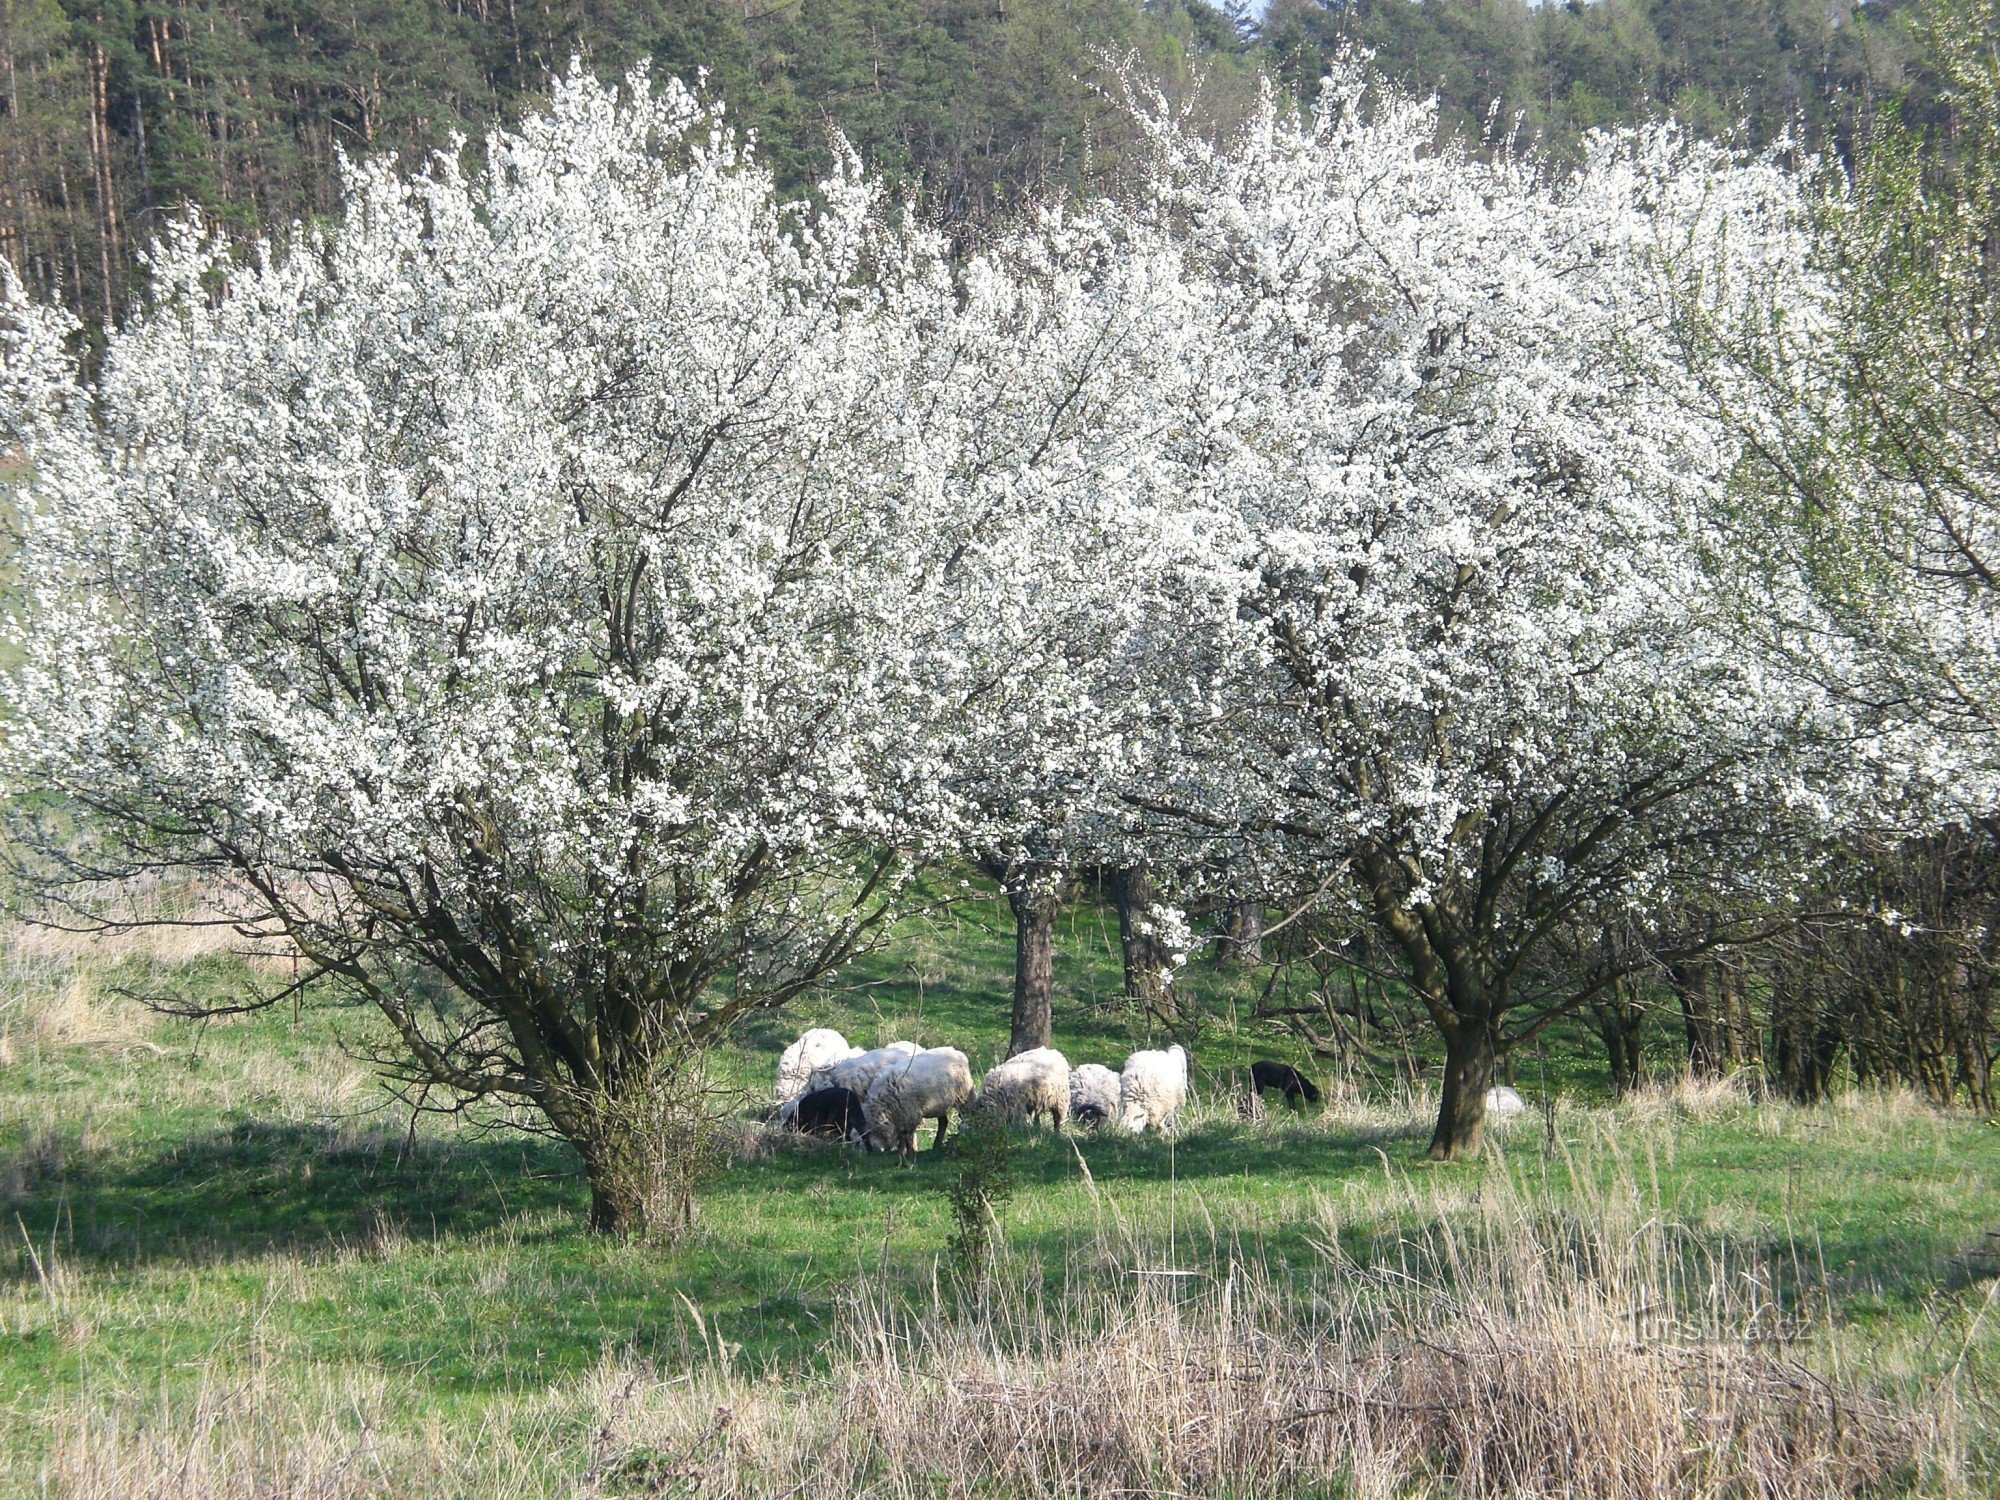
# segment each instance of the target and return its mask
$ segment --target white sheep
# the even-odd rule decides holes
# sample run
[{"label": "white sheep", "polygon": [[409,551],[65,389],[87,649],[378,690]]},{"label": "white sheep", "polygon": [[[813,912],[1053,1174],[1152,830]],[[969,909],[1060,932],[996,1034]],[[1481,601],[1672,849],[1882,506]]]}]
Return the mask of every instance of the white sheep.
[{"label": "white sheep", "polygon": [[1121,1125],[1136,1133],[1143,1133],[1149,1126],[1163,1132],[1171,1127],[1187,1093],[1187,1053],[1178,1043],[1165,1051],[1147,1050],[1136,1052],[1127,1057],[1120,1079]]},{"label": "white sheep", "polygon": [[939,1121],[934,1147],[942,1147],[952,1110],[964,1108],[975,1094],[967,1056],[954,1048],[938,1047],[908,1056],[900,1066],[885,1066],[873,1080],[863,1102],[868,1124],[864,1139],[870,1149],[894,1149],[906,1156],[914,1151],[916,1134],[926,1117]]},{"label": "white sheep", "polygon": [[878,1048],[856,1052],[815,1069],[808,1082],[808,1091],[828,1087],[846,1087],[865,1099],[871,1085],[882,1070],[920,1052],[921,1048],[913,1042],[897,1041]]},{"label": "white sheep", "polygon": [[1102,1064],[1086,1063],[1072,1069],[1069,1082],[1071,1123],[1079,1125],[1097,1125],[1115,1121],[1120,1117],[1121,1091],[1119,1074]]},{"label": "white sheep", "polygon": [[1526,1100],[1514,1089],[1504,1085],[1490,1087],[1484,1097],[1484,1107],[1487,1114],[1500,1119],[1523,1113],[1527,1108]]},{"label": "white sheep", "polygon": [[852,1047],[838,1031],[828,1028],[814,1028],[808,1030],[784,1050],[778,1064],[773,1096],[774,1101],[780,1103],[793,1099],[806,1091],[809,1080],[817,1069],[849,1057],[861,1055],[862,1049]]},{"label": "white sheep", "polygon": [[830,1087],[845,1087],[865,1101],[870,1085],[882,1069],[922,1050],[913,1042],[897,1041],[883,1047],[867,1050],[849,1048],[845,1056],[836,1056],[813,1069],[799,1092],[779,1106],[776,1117],[780,1122],[790,1124],[800,1100],[808,1093]]},{"label": "white sheep", "polygon": [[1039,1115],[1046,1114],[1053,1128],[1060,1129],[1068,1112],[1071,1070],[1065,1056],[1051,1047],[1028,1049],[1003,1061],[988,1072],[981,1085],[975,1108],[995,1119],[1011,1123],[1035,1121]]}]

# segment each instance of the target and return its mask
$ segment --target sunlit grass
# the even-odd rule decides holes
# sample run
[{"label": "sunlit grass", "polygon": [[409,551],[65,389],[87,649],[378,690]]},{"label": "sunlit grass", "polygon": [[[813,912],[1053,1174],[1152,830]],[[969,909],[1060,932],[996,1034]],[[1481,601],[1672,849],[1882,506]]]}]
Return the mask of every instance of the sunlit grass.
[{"label": "sunlit grass", "polygon": [[[174,1475],[156,1494],[365,1495],[642,1493],[651,1465],[696,1464],[677,1493],[778,1493],[795,1465],[817,1462],[888,1493],[954,1493],[959,1479],[1006,1493],[1026,1480],[964,1445],[930,1455],[952,1471],[931,1488],[829,1426],[830,1392],[853,1391],[871,1327],[916,1317],[923,1336],[886,1375],[920,1394],[983,1336],[952,1290],[942,1160],[862,1157],[738,1126],[734,1162],[706,1198],[699,1230],[678,1248],[595,1240],[583,1230],[584,1189],[563,1147],[463,1119],[408,1122],[342,1046],[369,1034],[368,1013],[310,1005],[206,1024],[151,1017],[114,991],[160,984],[223,994],[256,981],[230,959],[15,951],[0,978],[0,1219],[12,1246],[0,1259],[0,1490],[107,1496]],[[1297,1339],[1364,1267],[1377,1301],[1342,1304],[1344,1338],[1403,1317],[1447,1348],[1465,1327],[1388,1294],[1498,1275],[1516,1228],[1561,1259],[1561,1272],[1639,1305],[1656,1292],[1687,1302],[1646,1325],[1677,1348],[1721,1342],[1799,1364],[1884,1419],[1869,1431],[1917,1465],[1895,1481],[1933,1492],[1990,1488],[2000,1316],[1981,1313],[1995,1267],[1986,1233],[2000,1228],[2000,1129],[1899,1096],[1852,1096],[1810,1111],[1754,1101],[1741,1088],[1670,1088],[1611,1107],[1562,1096],[1512,1122],[1484,1164],[1422,1163],[1430,1101],[1419,1085],[1331,1088],[1324,1111],[1242,1119],[1228,1073],[1249,1055],[1299,1056],[1262,1024],[1227,1020],[1229,979],[1207,975],[1195,1103],[1177,1140],[1029,1133],[1016,1140],[1001,1276],[1037,1400],[1055,1398],[1066,1339],[1118,1316],[1136,1268],[1215,1291],[1238,1269],[1260,1289],[1251,1303],[1183,1307],[1190,1371],[1207,1369],[1220,1336],[1271,1338],[1299,1370],[1322,1357]],[[974,907],[873,958],[855,987],[747,1027],[724,1069],[763,1096],[779,1043],[811,1021],[832,1020],[854,1040],[953,1041],[983,1063],[1005,1044],[1009,934]],[[1056,1042],[1078,1060],[1115,1061],[1149,1029],[1117,1001],[1115,956],[1088,912],[1066,933]],[[1125,1477],[1238,1484],[1207,1458],[1154,1471],[1150,1437],[1117,1460]],[[754,1435],[717,1447],[715,1409],[755,1409]],[[1370,1448],[1363,1478],[1397,1473],[1388,1448]],[[1907,1428],[1915,1413],[1949,1407],[1949,1430]],[[1649,1247],[1645,1285],[1614,1245]],[[1649,1391],[1658,1371],[1602,1355]],[[1700,1317],[1710,1282],[1733,1290]]]}]

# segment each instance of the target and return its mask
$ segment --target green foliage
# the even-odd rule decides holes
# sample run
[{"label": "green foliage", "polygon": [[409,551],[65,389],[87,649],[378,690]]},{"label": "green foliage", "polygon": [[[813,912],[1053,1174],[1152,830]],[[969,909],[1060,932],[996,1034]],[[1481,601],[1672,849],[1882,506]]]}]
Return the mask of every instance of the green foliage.
[{"label": "green foliage", "polygon": [[1014,1194],[1012,1134],[1003,1123],[984,1113],[970,1112],[951,1146],[943,1190],[951,1209],[953,1228],[947,1242],[947,1251],[961,1286],[973,1290],[983,1287],[989,1274],[993,1235],[998,1226],[998,1215]]},{"label": "green foliage", "polygon": [[1366,47],[1389,76],[1437,91],[1453,125],[1478,132],[1492,118],[1503,136],[1515,130],[1561,153],[1585,130],[1670,110],[1704,135],[1744,133],[1759,144],[1799,127],[1809,143],[1843,147],[1883,100],[1902,89],[1918,52],[1901,1],[1777,0],[1751,5],[1738,0],[1388,0],[1274,0],[1263,33],[1283,78],[1296,87],[1308,86],[1327,55],[1342,47]]}]

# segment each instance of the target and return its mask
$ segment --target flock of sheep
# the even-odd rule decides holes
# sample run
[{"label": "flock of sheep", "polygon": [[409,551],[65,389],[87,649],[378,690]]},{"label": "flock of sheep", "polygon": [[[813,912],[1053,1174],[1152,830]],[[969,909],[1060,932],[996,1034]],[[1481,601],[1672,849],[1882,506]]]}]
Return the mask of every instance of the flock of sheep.
[{"label": "flock of sheep", "polygon": [[1051,1125],[1100,1125],[1114,1120],[1132,1132],[1170,1129],[1187,1093],[1188,1059],[1183,1047],[1132,1052],[1119,1073],[1095,1062],[1072,1067],[1060,1051],[1048,1047],[1026,1050],[993,1067],[975,1089],[967,1056],[951,1046],[924,1049],[903,1040],[870,1050],[852,1047],[838,1031],[816,1027],[786,1048],[779,1061],[774,1095],[778,1120],[812,1134],[909,1155],[924,1119],[938,1120],[937,1144],[942,1144],[952,1111],[969,1111],[1004,1122],[1027,1123],[1046,1116]]},{"label": "flock of sheep", "polygon": [[[1182,1046],[1131,1052],[1119,1073],[1095,1062],[1072,1067],[1062,1053],[1048,1046],[1024,1051],[994,1066],[975,1089],[967,1056],[953,1047],[922,1048],[903,1040],[873,1049],[853,1048],[837,1030],[815,1027],[787,1047],[779,1060],[774,1091],[776,1120],[814,1136],[910,1155],[924,1120],[938,1121],[935,1145],[942,1146],[952,1111],[973,1112],[1003,1123],[1032,1123],[1045,1115],[1051,1125],[1100,1126],[1114,1121],[1133,1133],[1170,1130],[1188,1092],[1188,1055]],[[1291,1102],[1317,1103],[1320,1091],[1303,1073],[1287,1064],[1259,1060],[1250,1067],[1252,1090],[1280,1089]],[[1497,1087],[1486,1095],[1488,1113],[1504,1116],[1520,1112],[1526,1104],[1512,1088]]]}]

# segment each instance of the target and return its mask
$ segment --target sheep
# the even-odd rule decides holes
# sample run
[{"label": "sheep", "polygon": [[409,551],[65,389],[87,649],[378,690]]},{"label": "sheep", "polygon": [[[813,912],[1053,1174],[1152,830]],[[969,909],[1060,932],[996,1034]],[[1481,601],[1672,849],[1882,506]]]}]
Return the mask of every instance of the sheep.
[{"label": "sheep", "polygon": [[866,1121],[864,1102],[852,1090],[840,1087],[830,1087],[809,1092],[798,1097],[792,1119],[795,1128],[804,1133],[829,1140],[843,1141],[862,1135]]},{"label": "sheep", "polygon": [[1178,1043],[1165,1051],[1147,1050],[1136,1052],[1127,1057],[1120,1079],[1121,1125],[1136,1133],[1142,1133],[1150,1126],[1162,1132],[1170,1128],[1186,1096],[1188,1055]]},{"label": "sheep", "polygon": [[1514,1089],[1503,1084],[1488,1089],[1484,1097],[1484,1107],[1487,1114],[1499,1118],[1504,1118],[1519,1114],[1527,1110],[1526,1100]]},{"label": "sheep", "polygon": [[917,1044],[907,1041],[896,1041],[881,1047],[839,1058],[814,1070],[809,1081],[809,1088],[847,1087],[865,1099],[873,1081],[884,1069],[922,1051]]},{"label": "sheep", "polygon": [[864,1140],[871,1150],[894,1149],[906,1157],[914,1151],[917,1131],[926,1117],[939,1121],[934,1150],[943,1146],[951,1111],[965,1107],[975,1094],[967,1057],[955,1048],[941,1047],[915,1053],[898,1066],[886,1067],[876,1075],[863,1102],[868,1121]]},{"label": "sheep", "polygon": [[922,1050],[914,1042],[899,1041],[868,1051],[850,1048],[844,1056],[838,1055],[816,1067],[806,1080],[802,1092],[778,1106],[774,1117],[781,1123],[790,1124],[804,1094],[832,1087],[847,1088],[865,1101],[870,1084],[882,1069]]},{"label": "sheep", "polygon": [[1073,1068],[1069,1076],[1070,1108],[1069,1114],[1072,1124],[1093,1126],[1107,1123],[1117,1118],[1120,1112],[1120,1079],[1118,1074],[1103,1064],[1087,1063]]},{"label": "sheep", "polygon": [[1319,1103],[1321,1098],[1320,1090],[1310,1078],[1295,1067],[1275,1061],[1259,1060],[1251,1064],[1252,1092],[1257,1093],[1273,1088],[1280,1090],[1288,1104]]},{"label": "sheep", "polygon": [[807,1031],[784,1050],[778,1065],[773,1096],[774,1101],[781,1104],[806,1092],[811,1078],[816,1070],[845,1058],[861,1055],[861,1049],[852,1047],[838,1031],[827,1028],[815,1028]]},{"label": "sheep", "polygon": [[1051,1047],[1029,1049],[1007,1059],[986,1073],[973,1107],[995,1119],[1010,1122],[1032,1122],[1045,1113],[1053,1128],[1060,1129],[1068,1112],[1071,1070],[1065,1056]]}]

